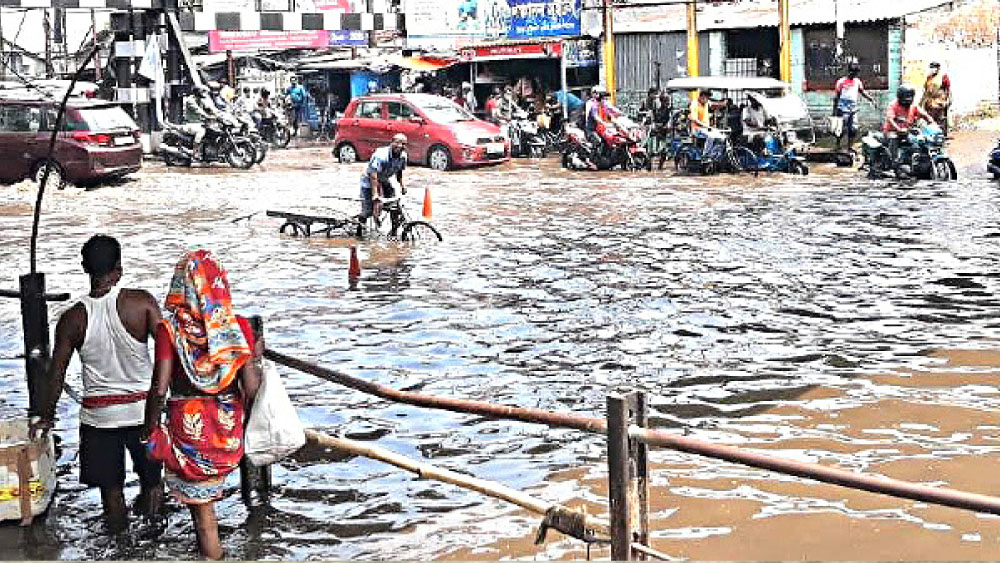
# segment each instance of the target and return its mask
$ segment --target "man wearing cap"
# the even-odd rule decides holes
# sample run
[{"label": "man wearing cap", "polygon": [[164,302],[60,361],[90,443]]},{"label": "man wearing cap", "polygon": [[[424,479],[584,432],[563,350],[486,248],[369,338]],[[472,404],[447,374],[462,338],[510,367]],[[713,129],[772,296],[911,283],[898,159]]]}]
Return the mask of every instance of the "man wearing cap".
[{"label": "man wearing cap", "polygon": [[[375,209],[375,202],[396,197],[395,189],[397,184],[402,194],[406,194],[406,188],[403,182],[403,174],[407,161],[407,154],[405,150],[407,138],[403,133],[397,133],[393,138],[390,145],[375,150],[361,178],[361,190],[362,208],[359,216],[358,237],[363,234],[363,224],[369,217],[378,216]],[[396,232],[402,221],[402,217],[397,205],[390,208],[391,227],[390,236],[395,236]]]},{"label": "man wearing cap", "polygon": [[947,74],[941,73],[941,64],[933,61],[930,65],[930,72],[925,81],[923,93],[920,105],[942,128],[943,134],[948,135],[948,109],[951,104],[951,86],[950,79]]}]

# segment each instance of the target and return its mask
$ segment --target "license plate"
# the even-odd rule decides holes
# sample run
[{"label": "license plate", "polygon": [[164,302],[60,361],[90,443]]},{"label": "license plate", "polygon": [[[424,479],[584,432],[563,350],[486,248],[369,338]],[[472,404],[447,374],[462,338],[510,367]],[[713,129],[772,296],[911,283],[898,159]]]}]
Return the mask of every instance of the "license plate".
[{"label": "license plate", "polygon": [[489,154],[503,154],[505,149],[504,143],[490,143],[486,145],[486,152]]},{"label": "license plate", "polygon": [[133,144],[135,138],[131,136],[126,136],[124,137],[120,136],[114,138],[114,142],[115,146],[121,146]]}]

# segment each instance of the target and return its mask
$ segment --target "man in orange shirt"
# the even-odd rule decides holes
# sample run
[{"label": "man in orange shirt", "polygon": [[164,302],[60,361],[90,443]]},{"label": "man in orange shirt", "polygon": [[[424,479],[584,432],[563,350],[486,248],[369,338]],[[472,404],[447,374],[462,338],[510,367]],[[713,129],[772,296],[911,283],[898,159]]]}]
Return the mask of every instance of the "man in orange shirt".
[{"label": "man in orange shirt", "polygon": [[700,90],[697,98],[692,101],[689,107],[689,122],[691,133],[696,139],[705,139],[703,154],[708,158],[717,159],[717,146],[726,136],[718,130],[712,127],[710,121],[711,109],[725,105],[720,102],[710,102],[708,91]]}]

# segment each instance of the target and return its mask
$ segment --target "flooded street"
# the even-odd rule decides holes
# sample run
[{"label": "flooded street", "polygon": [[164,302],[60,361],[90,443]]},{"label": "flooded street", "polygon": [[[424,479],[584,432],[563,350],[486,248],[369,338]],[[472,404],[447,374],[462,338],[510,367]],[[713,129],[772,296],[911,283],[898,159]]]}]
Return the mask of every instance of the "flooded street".
[{"label": "flooded street", "polygon": [[[859,173],[817,164],[808,178],[779,175],[703,178],[653,174],[566,172],[553,159],[443,174],[417,167],[406,172],[409,211],[418,216],[424,187],[432,188],[435,224],[445,237],[441,244],[412,247],[361,242],[362,276],[355,289],[347,281],[350,238],[297,238],[281,235],[266,209],[318,214],[355,213],[360,165],[336,165],[325,148],[272,152],[260,169],[168,169],[151,162],[132,182],[87,191],[72,189],[47,193],[40,230],[39,263],[50,291],[87,292],[78,249],[88,237],[101,231],[123,242],[124,285],[149,290],[162,302],[176,260],[185,248],[211,248],[228,268],[238,312],[264,316],[269,348],[399,389],[603,417],[607,393],[624,387],[648,392],[652,426],[683,431],[698,438],[856,470],[986,494],[1000,494],[999,298],[1000,188],[981,171],[993,133],[963,134],[956,148],[962,180],[954,183],[867,181]],[[997,559],[1000,523],[996,518],[824,485],[659,449],[652,454],[652,547],[674,556],[701,559]],[[451,486],[424,480],[374,461],[308,450],[276,467],[273,508],[248,520],[235,477],[217,510],[229,559],[415,559],[584,558],[584,544],[552,532],[545,546],[532,545],[539,518]],[[287,387],[305,425],[504,484],[599,515],[607,513],[606,441],[583,433],[396,405],[282,368]],[[60,490],[47,516],[29,528],[0,527],[2,559],[189,559],[196,550],[189,515],[172,502],[165,532],[154,540],[137,531],[128,541],[100,535],[100,497],[77,482],[78,408],[64,395],[57,430],[62,442]],[[14,288],[27,263],[34,185],[0,186],[1,259],[6,273],[0,287]],[[26,405],[18,302],[0,300],[0,414],[15,417]],[[79,388],[79,366],[74,360],[69,381]],[[125,494],[133,498],[139,486],[133,478]],[[594,548],[593,557],[608,558],[607,548]],[[53,321],[67,303],[49,310]]]}]

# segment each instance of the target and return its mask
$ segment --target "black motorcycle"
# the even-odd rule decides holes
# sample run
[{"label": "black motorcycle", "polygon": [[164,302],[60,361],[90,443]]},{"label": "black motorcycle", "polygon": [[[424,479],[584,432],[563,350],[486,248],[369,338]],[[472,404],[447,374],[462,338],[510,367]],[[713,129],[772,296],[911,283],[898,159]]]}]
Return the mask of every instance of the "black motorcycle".
[{"label": "black motorcycle", "polygon": [[988,172],[992,174],[994,180],[1000,180],[1000,140],[998,140],[997,146],[991,151],[987,165]]},{"label": "black motorcycle", "polygon": [[259,124],[258,129],[263,139],[269,143],[280,148],[287,148],[293,135],[292,131],[286,120],[280,115],[270,110],[267,115],[263,115],[259,111],[255,113]]},{"label": "black motorcycle", "polygon": [[168,166],[191,166],[193,162],[211,163],[225,161],[234,168],[249,169],[256,162],[257,148],[251,140],[238,134],[241,124],[222,118],[204,121],[206,132],[197,155],[194,151],[194,135],[185,130],[180,126],[168,123],[163,132],[163,137],[159,147],[159,153]]},{"label": "black motorcycle", "polygon": [[920,127],[914,127],[899,139],[898,158],[894,161],[890,153],[888,139],[881,132],[871,132],[862,139],[864,163],[861,170],[867,170],[869,179],[876,179],[891,176],[898,178],[912,178],[945,181],[958,179],[957,169],[954,163],[943,151],[944,137],[940,127],[934,124],[925,124]]}]

